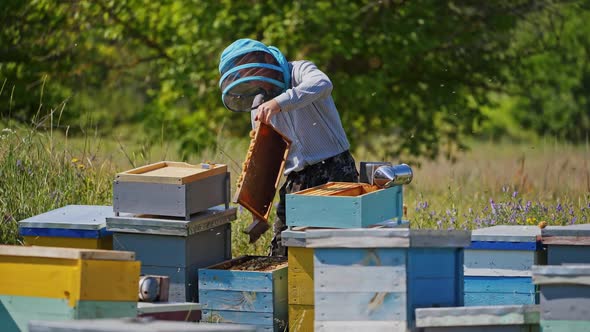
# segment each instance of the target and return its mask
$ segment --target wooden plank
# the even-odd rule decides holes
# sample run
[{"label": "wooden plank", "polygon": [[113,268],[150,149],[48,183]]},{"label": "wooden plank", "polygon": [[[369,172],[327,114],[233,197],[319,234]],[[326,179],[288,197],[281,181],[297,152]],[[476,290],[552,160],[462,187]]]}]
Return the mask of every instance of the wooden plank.
[{"label": "wooden plank", "polygon": [[590,236],[581,237],[581,236],[552,236],[548,237],[543,237],[542,244],[549,245],[558,245],[579,246],[590,246]]},{"label": "wooden plank", "polygon": [[547,264],[552,265],[571,264],[590,263],[590,246],[584,246],[558,245],[547,245]]},{"label": "wooden plank", "polygon": [[85,319],[108,318],[137,317],[137,303],[135,299],[132,301],[78,301],[76,306],[75,319]]},{"label": "wooden plank", "polygon": [[138,314],[138,317],[149,317],[149,319],[169,321],[197,322],[201,320],[201,310],[185,310],[183,311],[178,311],[158,312],[146,314]]},{"label": "wooden plank", "polygon": [[541,235],[541,229],[537,226],[506,225],[499,225],[495,226],[477,229],[472,231],[472,241],[493,242],[536,242],[538,237]]},{"label": "wooden plank", "polygon": [[403,249],[390,248],[376,249],[344,249],[320,248],[314,250],[314,269],[332,266],[356,266],[360,267],[367,266],[404,266],[406,263],[406,251]]},{"label": "wooden plank", "polygon": [[183,218],[163,217],[144,215],[139,215],[125,214],[118,217],[113,217],[107,218],[107,229],[112,232],[123,233],[154,234],[166,235],[187,236],[201,232],[206,231],[218,226],[229,223],[237,218],[237,208],[232,208],[226,209],[220,206],[216,206],[195,214],[191,216],[190,221]]},{"label": "wooden plank", "polygon": [[409,247],[409,229],[394,229],[378,228],[376,229],[342,229],[334,230],[322,229],[306,230],[306,246],[310,248],[402,248]]},{"label": "wooden plank", "polygon": [[459,307],[433,308],[424,308],[416,309],[416,327],[422,328],[429,327],[447,327],[480,326],[523,325],[534,325],[539,323],[540,317],[540,307],[536,305],[510,305],[506,306]]},{"label": "wooden plank", "polygon": [[322,292],[316,291],[315,304],[315,321],[403,321],[407,320],[406,301],[406,296],[405,292],[385,292],[363,293],[352,291],[345,293]]},{"label": "wooden plank", "polygon": [[563,265],[533,266],[533,283],[540,285],[564,284],[583,285],[590,286],[590,265],[586,264],[582,264],[578,265]]},{"label": "wooden plank", "polygon": [[400,332],[409,331],[406,321],[316,321],[314,327],[316,332],[356,332],[360,331],[383,332],[388,332],[395,331]]},{"label": "wooden plank", "polygon": [[290,304],[288,316],[289,316],[289,327],[290,331],[313,331],[314,327],[314,305],[306,305]]},{"label": "wooden plank", "polygon": [[536,294],[534,283],[533,285],[532,277],[499,277],[477,276],[467,276],[464,278],[465,282],[465,286],[464,288],[465,292],[474,293],[483,293],[487,292],[494,293],[531,294]]},{"label": "wooden plank", "polygon": [[542,229],[542,236],[543,238],[551,236],[579,236],[583,237],[590,236],[590,224],[573,224],[575,225],[559,226],[549,226]]},{"label": "wooden plank", "polygon": [[131,252],[120,251],[68,248],[59,248],[35,246],[24,246],[0,245],[0,257],[4,256],[25,257],[50,258],[79,260],[77,259],[98,260],[113,260],[130,261],[135,259],[135,253]]},{"label": "wooden plank", "polygon": [[258,292],[272,292],[272,274],[247,271],[215,270],[206,268],[204,269],[199,269],[198,273],[199,287],[200,291],[209,290],[247,291]]},{"label": "wooden plank", "polygon": [[138,294],[138,285],[140,272],[141,262],[137,261],[128,262],[122,261],[83,260],[79,266],[80,270],[79,279],[80,295],[79,300],[108,301],[128,301],[137,302]]},{"label": "wooden plank", "polygon": [[406,292],[406,270],[404,265],[398,266],[367,266],[360,268],[356,266],[323,266],[315,268],[315,284],[316,294],[327,292],[336,293],[340,292],[347,293],[351,291],[366,293],[387,292]]},{"label": "wooden plank", "polygon": [[132,182],[158,183],[163,184],[185,184],[201,180],[211,176],[222,174],[227,172],[227,166],[224,164],[204,164],[193,165],[182,162],[170,162],[166,161],[133,169],[131,170],[119,173],[115,177],[117,181]]},{"label": "wooden plank", "polygon": [[536,296],[533,294],[500,293],[496,292],[465,292],[464,299],[464,305],[472,307],[474,306],[505,305],[532,305],[537,303]]},{"label": "wooden plank", "polygon": [[480,276],[484,275],[493,276],[531,276],[531,267],[538,262],[538,256],[535,251],[523,250],[514,251],[512,250],[466,250],[464,254],[464,274],[467,276]]},{"label": "wooden plank", "polygon": [[410,231],[410,246],[413,247],[439,248],[452,247],[468,247],[471,243],[471,231],[453,230],[435,230],[417,229]]},{"label": "wooden plank", "polygon": [[168,332],[172,331],[177,332],[253,332],[257,331],[255,326],[228,324],[191,323],[185,322],[157,321],[142,319],[102,319],[100,320],[81,320],[57,322],[34,321],[30,323],[29,332]]},{"label": "wooden plank", "polygon": [[103,237],[99,239],[85,238],[57,237],[35,236],[23,236],[24,243],[28,246],[44,246],[55,247],[70,248],[93,249],[97,249],[112,250],[112,236]]},{"label": "wooden plank", "polygon": [[272,313],[262,312],[227,311],[214,310],[202,309],[202,322],[217,323],[231,323],[269,327],[270,326],[272,332],[273,321],[273,317]]},{"label": "wooden plank", "polygon": [[203,290],[202,288],[199,292],[199,298],[202,304],[204,310],[219,310],[224,311],[228,310],[232,311],[255,312],[264,312],[273,313],[273,292],[234,291],[224,290]]},{"label": "wooden plank", "polygon": [[313,250],[314,249],[293,247],[289,248],[288,265],[288,282],[289,284],[288,293],[289,304],[296,304],[313,305],[314,301],[314,281]]},{"label": "wooden plank", "polygon": [[114,215],[113,206],[85,205],[67,205],[60,208],[56,209],[19,221],[19,227],[36,228],[51,228],[66,229],[89,230],[100,230],[106,226],[106,218]]},{"label": "wooden plank", "polygon": [[137,310],[138,314],[164,313],[165,312],[192,311],[199,311],[203,308],[200,303],[188,302],[137,302]]}]

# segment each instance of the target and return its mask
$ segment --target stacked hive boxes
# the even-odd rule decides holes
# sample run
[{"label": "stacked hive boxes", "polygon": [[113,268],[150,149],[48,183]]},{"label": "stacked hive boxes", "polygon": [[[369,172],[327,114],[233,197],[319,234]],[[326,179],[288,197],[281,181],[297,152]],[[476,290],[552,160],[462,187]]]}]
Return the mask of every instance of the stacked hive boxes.
[{"label": "stacked hive boxes", "polygon": [[137,289],[140,266],[140,262],[134,260],[134,253],[128,252],[81,249],[38,247],[0,246],[0,310],[0,331],[6,332],[15,331],[26,331],[28,321],[33,319],[48,320],[62,320],[119,317],[136,317]]},{"label": "stacked hive boxes", "polygon": [[574,331],[579,332],[590,332],[590,265],[586,264],[574,265],[559,265],[537,266],[533,267],[533,277],[535,284],[539,285],[540,291],[540,298],[541,316],[540,321],[541,331],[564,332]]},{"label": "stacked hive boxes", "polygon": [[227,322],[251,325],[255,325],[258,331],[285,331],[287,326],[287,263],[286,258],[278,257],[244,256],[203,269],[199,269],[199,298],[203,308],[203,322]]},{"label": "stacked hive boxes", "polygon": [[472,241],[470,247],[466,248],[464,261],[465,267],[464,271],[465,279],[465,306],[526,304],[534,304],[539,302],[532,279],[531,269],[533,265],[540,265],[545,264],[546,254],[540,241],[541,229],[536,226],[517,226],[503,225],[474,230],[472,234]]},{"label": "stacked hive boxes", "polygon": [[95,249],[112,249],[112,234],[106,230],[106,218],[114,215],[112,206],[67,205],[63,207],[26,219],[19,222],[19,233],[23,238],[26,245]]},{"label": "stacked hive boxes", "polygon": [[198,301],[197,278],[197,269],[231,259],[231,221],[236,219],[236,208],[229,208],[229,174],[225,165],[211,164],[192,165],[172,162],[161,162],[118,174],[114,183],[114,208],[116,216],[107,218],[107,230],[114,232],[113,247],[118,250],[134,251],[142,264],[141,273],[146,274],[170,276],[170,291],[169,298],[170,302]]},{"label": "stacked hive boxes", "polygon": [[590,263],[590,224],[575,224],[567,226],[551,226],[547,227],[542,230],[542,242],[547,248],[547,265],[556,265],[568,263]]},{"label": "stacked hive boxes", "polygon": [[313,248],[314,300],[315,331],[356,331],[364,329],[374,331],[406,331],[414,328],[414,309],[423,307],[460,306],[463,302],[463,247],[468,246],[470,241],[470,233],[465,231],[435,231],[400,229],[376,228],[372,229],[342,229],[338,230],[312,229],[301,231],[305,236],[299,236],[299,241],[304,241],[307,248]]}]

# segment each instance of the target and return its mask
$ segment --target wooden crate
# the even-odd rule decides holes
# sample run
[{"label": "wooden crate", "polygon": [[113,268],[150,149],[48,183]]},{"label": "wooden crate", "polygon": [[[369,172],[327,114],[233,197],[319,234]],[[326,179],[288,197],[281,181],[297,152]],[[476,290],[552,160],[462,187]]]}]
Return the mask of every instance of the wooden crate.
[{"label": "wooden crate", "polygon": [[547,265],[556,265],[570,263],[590,263],[590,224],[577,224],[566,226],[549,226],[542,230],[542,242],[547,248]]},{"label": "wooden crate", "polygon": [[538,293],[533,283],[531,270],[533,265],[546,264],[546,254],[540,241],[541,228],[534,226],[523,226],[501,225],[476,230],[472,231],[472,241],[470,247],[465,249],[464,260],[465,297],[464,301],[466,306],[505,305],[520,304],[538,304]]},{"label": "wooden crate", "polygon": [[197,270],[226,260],[231,258],[231,221],[236,219],[236,208],[227,209],[216,207],[193,215],[191,220],[186,221],[182,218],[163,218],[131,215],[107,218],[107,228],[114,233],[114,249],[119,250],[126,250],[135,252],[138,259],[142,262],[141,273],[149,275],[164,275],[170,277],[169,292],[169,301],[176,302],[198,302],[198,293]]},{"label": "wooden crate", "polygon": [[307,229],[294,236],[285,236],[283,243],[289,245],[290,253],[293,245],[304,243],[306,248],[313,248],[314,260],[313,274],[314,280],[314,308],[315,322],[314,327],[316,331],[357,331],[361,330],[382,331],[403,331],[414,328],[414,309],[423,307],[444,306],[458,306],[463,304],[463,247],[468,246],[470,242],[470,233],[465,231],[437,231],[379,228],[369,229]]},{"label": "wooden crate", "polygon": [[[223,263],[199,270],[199,298],[203,308],[203,316],[202,321],[207,322],[237,323],[239,324],[256,325],[258,331],[285,331],[287,324],[287,263],[286,258],[257,256],[244,256]],[[244,266],[253,266],[254,268],[243,270]]]},{"label": "wooden crate", "polygon": [[203,211],[217,205],[224,204],[228,209],[230,197],[230,174],[227,170],[227,166],[222,164],[206,164],[192,165],[185,163],[164,161],[148,165],[117,174],[113,186],[113,203],[114,211],[117,216],[122,213],[147,214],[165,216],[182,217],[188,220],[192,214]]},{"label": "wooden crate", "polygon": [[255,327],[245,325],[225,324],[209,324],[203,323],[181,322],[141,319],[103,319],[99,320],[84,320],[57,322],[35,321],[29,323],[29,332],[169,332],[173,331],[176,332],[256,332]]},{"label": "wooden crate", "polygon": [[112,234],[106,230],[106,218],[114,215],[112,206],[78,205],[69,205],[23,220],[19,222],[19,233],[23,238],[26,245],[46,246],[91,249],[112,249]]},{"label": "wooden crate", "polygon": [[138,302],[137,306],[138,317],[149,317],[158,320],[177,321],[198,322],[201,318],[201,306],[199,303],[183,302],[155,302],[151,303],[147,302]]},{"label": "wooden crate", "polygon": [[377,189],[369,184],[337,182],[330,183],[291,194],[286,195],[286,222],[288,226],[302,226],[336,228],[361,228],[393,220],[401,221],[403,214],[403,206],[402,187],[398,186],[386,189]]},{"label": "wooden crate", "polygon": [[114,251],[44,247],[0,246],[0,310],[0,332],[26,330],[28,321],[36,319],[49,320],[83,319],[87,318],[136,317],[137,290],[139,277],[140,262],[135,260],[135,253]]},{"label": "wooden crate", "polygon": [[537,266],[533,266],[533,280],[540,288],[540,296],[541,316],[540,323],[542,331],[553,331],[557,332],[576,331],[590,331],[590,264],[559,265]]},{"label": "wooden crate", "polygon": [[453,307],[441,308],[426,308],[416,309],[416,325],[421,332],[474,332],[487,331],[510,332],[535,332],[539,331],[539,307],[536,305],[510,305],[506,306]]}]

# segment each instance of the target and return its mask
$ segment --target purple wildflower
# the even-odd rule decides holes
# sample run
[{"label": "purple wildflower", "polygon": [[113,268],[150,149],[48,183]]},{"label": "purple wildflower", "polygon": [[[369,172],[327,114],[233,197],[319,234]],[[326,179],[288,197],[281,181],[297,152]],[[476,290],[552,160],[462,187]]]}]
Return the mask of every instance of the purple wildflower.
[{"label": "purple wildflower", "polygon": [[561,203],[558,203],[557,207],[556,205],[556,210],[557,212],[561,212],[563,211],[563,207],[562,207]]},{"label": "purple wildflower", "polygon": [[573,217],[571,221],[571,224],[575,224],[577,220],[577,217]]},{"label": "purple wildflower", "polygon": [[514,197],[515,199],[518,194],[517,190],[516,192],[515,190],[512,195],[513,199]]}]

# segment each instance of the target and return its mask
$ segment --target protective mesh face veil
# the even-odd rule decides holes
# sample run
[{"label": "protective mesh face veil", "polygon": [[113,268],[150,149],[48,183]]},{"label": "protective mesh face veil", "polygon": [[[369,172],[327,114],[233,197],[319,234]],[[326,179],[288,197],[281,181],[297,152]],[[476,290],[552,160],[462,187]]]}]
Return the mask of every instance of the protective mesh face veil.
[{"label": "protective mesh face veil", "polygon": [[262,103],[275,97],[286,90],[289,85],[290,78],[287,61],[277,48],[269,47],[251,39],[240,39],[231,45],[222,53],[219,68],[221,76],[219,83],[222,93],[222,99],[224,106],[230,110],[238,112],[246,112],[256,108]]}]

